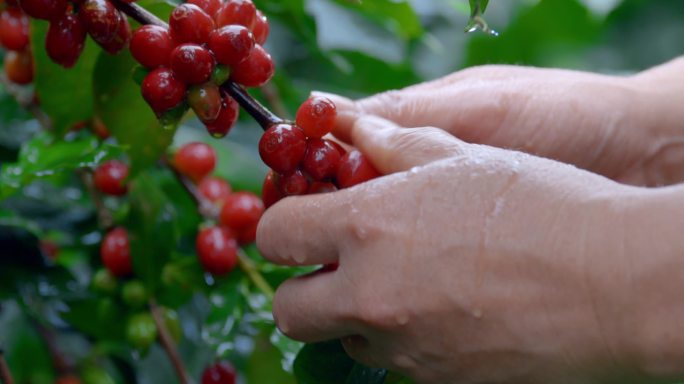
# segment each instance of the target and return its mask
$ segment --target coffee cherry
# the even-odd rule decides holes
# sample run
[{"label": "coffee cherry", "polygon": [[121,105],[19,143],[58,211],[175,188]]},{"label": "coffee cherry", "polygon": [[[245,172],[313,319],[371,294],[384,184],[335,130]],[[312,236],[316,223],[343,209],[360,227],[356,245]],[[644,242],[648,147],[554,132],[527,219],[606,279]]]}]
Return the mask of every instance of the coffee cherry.
[{"label": "coffee cherry", "polygon": [[172,38],[177,44],[188,43],[205,44],[209,41],[209,37],[215,26],[212,18],[197,5],[185,3],[175,8],[170,17],[169,25]]},{"label": "coffee cherry", "polygon": [[154,343],[157,337],[157,328],[151,313],[139,313],[141,314],[134,315],[129,318],[126,328],[126,338],[129,344],[138,350],[145,351]]},{"label": "coffee cherry", "polygon": [[327,182],[312,182],[307,193],[308,195],[316,194],[336,192],[338,189],[333,183]]},{"label": "coffee cherry", "polygon": [[111,135],[107,127],[104,123],[99,117],[95,116],[92,121],[91,124],[91,128],[92,132],[102,140],[104,140],[108,139]]},{"label": "coffee cherry", "polygon": [[247,245],[255,242],[256,240],[258,223],[251,227],[238,233],[236,237],[238,242],[242,246]]},{"label": "coffee cherry", "polygon": [[100,165],[94,172],[94,183],[96,188],[101,192],[108,195],[119,196],[126,194],[127,190],[125,183],[129,170],[127,165],[117,160],[111,160]]},{"label": "coffee cherry", "polygon": [[269,23],[267,18],[261,11],[257,10],[257,16],[255,24],[253,31],[254,38],[257,44],[263,45],[266,42],[270,32],[270,28]]},{"label": "coffee cherry", "polygon": [[226,181],[220,178],[216,177],[207,177],[202,180],[198,187],[199,192],[203,196],[208,200],[214,203],[222,203],[231,195],[232,191],[230,184]]},{"label": "coffee cherry", "polygon": [[267,83],[273,76],[275,72],[275,67],[271,56],[259,45],[255,45],[247,59],[234,66],[231,78],[235,81],[247,87],[260,87]]},{"label": "coffee cherry", "polygon": [[236,24],[241,25],[249,29],[252,29],[256,21],[256,8],[251,0],[228,0],[223,5],[216,15],[216,20],[219,27]]},{"label": "coffee cherry", "polygon": [[321,181],[335,177],[341,158],[339,151],[327,140],[319,139],[308,139],[307,150],[302,165],[304,170],[316,181]]},{"label": "coffee cherry", "polygon": [[302,171],[298,170],[293,173],[289,175],[285,176],[280,176],[277,181],[277,184],[281,193],[286,196],[295,196],[302,195],[306,194],[309,188],[309,183]]},{"label": "coffee cherry", "polygon": [[222,276],[227,274],[233,270],[239,261],[237,256],[238,246],[236,241],[228,229],[219,227],[211,227],[201,230],[198,234],[196,242],[196,250],[200,261],[205,270],[213,275]]},{"label": "coffee cherry", "polygon": [[212,172],[215,168],[217,159],[215,150],[210,146],[204,143],[198,142],[193,142],[183,146],[174,154],[174,165],[178,172],[187,177],[196,183],[200,181]]},{"label": "coffee cherry", "polygon": [[216,15],[222,4],[221,0],[188,0],[187,3],[196,5],[204,11],[209,15],[212,16]]},{"label": "coffee cherry", "polygon": [[220,214],[220,220],[221,224],[231,229],[233,232],[238,233],[248,230],[257,225],[264,211],[264,207],[263,203],[259,197],[248,192],[238,192],[229,196],[225,201]]},{"label": "coffee cherry", "polygon": [[0,15],[0,43],[8,50],[21,51],[28,47],[29,41],[29,19],[19,8],[6,8]]},{"label": "coffee cherry", "polygon": [[148,296],[147,291],[145,287],[141,281],[137,280],[132,280],[125,283],[122,288],[121,296],[124,303],[128,306],[132,308],[140,308],[144,306],[147,302]]},{"label": "coffee cherry", "polygon": [[118,285],[117,281],[114,275],[106,269],[99,269],[93,276],[91,283],[92,287],[95,291],[106,295],[110,295],[115,293]]},{"label": "coffee cherry", "polygon": [[299,127],[288,124],[278,124],[268,129],[262,137],[259,143],[259,152],[264,163],[279,174],[289,174],[295,171],[295,170],[304,157],[306,150],[307,143],[304,133]]},{"label": "coffee cherry", "polygon": [[208,367],[204,371],[202,375],[201,384],[235,384],[237,381],[237,374],[235,369],[230,363],[226,361],[222,361]]},{"label": "coffee cherry", "polygon": [[131,27],[125,14],[120,13],[120,21],[114,37],[110,40],[106,42],[98,42],[104,51],[112,55],[116,55],[117,54],[126,47],[131,39],[132,35]]},{"label": "coffee cherry", "polygon": [[67,0],[20,0],[19,4],[26,14],[34,18],[48,20],[58,16],[64,13],[67,7]]},{"label": "coffee cherry", "polygon": [[221,109],[216,120],[210,123],[205,123],[208,133],[215,138],[221,138],[227,135],[236,122],[239,116],[239,104],[232,97],[225,95],[222,100]]},{"label": "coffee cherry", "polygon": [[381,176],[366,157],[362,153],[357,150],[352,150],[342,158],[337,173],[337,183],[340,188],[348,188],[354,186]]},{"label": "coffee cherry", "polygon": [[238,25],[228,25],[212,32],[209,42],[209,47],[219,63],[226,65],[233,66],[247,59],[255,45],[254,36],[246,27]]},{"label": "coffee cherry", "polygon": [[271,170],[267,175],[264,181],[262,188],[262,200],[266,210],[284,197],[277,185],[277,175]]},{"label": "coffee cherry", "polygon": [[209,80],[215,65],[214,59],[210,51],[196,44],[182,44],[174,49],[171,54],[171,68],[178,79],[188,84],[200,84]]},{"label": "coffee cherry", "polygon": [[331,132],[334,127],[337,115],[337,110],[335,104],[327,98],[314,96],[305,101],[298,110],[296,117],[296,122],[303,130],[307,137],[312,138],[321,138]]},{"label": "coffee cherry", "polygon": [[124,228],[119,227],[110,231],[105,237],[101,245],[101,255],[102,261],[106,268],[115,276],[119,277],[123,277],[133,274],[133,269],[131,260],[128,233]]},{"label": "coffee cherry", "polygon": [[80,19],[73,12],[68,11],[61,16],[51,21],[46,38],[46,50],[52,61],[66,68],[72,68],[78,60],[83,50],[86,38],[86,31]]},{"label": "coffee cherry", "polygon": [[81,384],[81,383],[80,379],[76,376],[71,375],[67,375],[65,376],[59,377],[55,383],[56,384]]},{"label": "coffee cherry", "polygon": [[107,0],[85,0],[81,5],[79,11],[79,16],[85,27],[88,32],[95,41],[101,44],[106,43],[115,38],[122,17],[118,10]]},{"label": "coffee cherry", "polygon": [[328,143],[337,149],[340,154],[341,157],[345,156],[348,153],[342,145],[335,141],[329,140]]},{"label": "coffee cherry", "polygon": [[156,114],[161,114],[175,107],[184,100],[186,91],[186,85],[175,77],[172,70],[162,67],[150,72],[143,81],[141,88],[143,97],[151,107]]},{"label": "coffee cherry", "polygon": [[153,69],[162,66],[166,66],[170,64],[170,58],[174,45],[168,29],[154,25],[144,25],[137,29],[133,35],[130,44],[130,50],[134,58],[143,66],[149,69]]},{"label": "coffee cherry", "polygon": [[10,51],[5,54],[4,61],[4,72],[10,82],[21,85],[29,84],[33,81],[34,75],[33,60],[30,50],[20,52],[14,51]]},{"label": "coffee cherry", "polygon": [[223,102],[218,85],[212,82],[208,82],[191,88],[188,93],[188,103],[200,120],[205,123],[210,123],[216,120],[220,114]]}]

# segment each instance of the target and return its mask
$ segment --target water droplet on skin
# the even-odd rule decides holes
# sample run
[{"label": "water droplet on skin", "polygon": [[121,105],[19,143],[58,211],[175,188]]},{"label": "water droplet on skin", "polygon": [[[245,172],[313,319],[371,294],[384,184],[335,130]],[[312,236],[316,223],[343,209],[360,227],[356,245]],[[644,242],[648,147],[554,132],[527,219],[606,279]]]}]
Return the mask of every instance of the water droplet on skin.
[{"label": "water droplet on skin", "polygon": [[483,317],[483,313],[481,309],[475,309],[472,314],[474,318],[479,319],[481,319]]},{"label": "water droplet on skin", "polygon": [[302,254],[297,254],[292,257],[292,259],[297,263],[304,263],[306,260],[304,255]]},{"label": "water droplet on skin", "polygon": [[366,229],[361,227],[357,227],[355,231],[355,233],[356,237],[360,240],[364,240],[368,237],[368,233]]},{"label": "water droplet on skin", "polygon": [[399,315],[396,320],[397,320],[397,324],[401,326],[407,325],[409,321],[409,316],[404,314],[403,315]]}]

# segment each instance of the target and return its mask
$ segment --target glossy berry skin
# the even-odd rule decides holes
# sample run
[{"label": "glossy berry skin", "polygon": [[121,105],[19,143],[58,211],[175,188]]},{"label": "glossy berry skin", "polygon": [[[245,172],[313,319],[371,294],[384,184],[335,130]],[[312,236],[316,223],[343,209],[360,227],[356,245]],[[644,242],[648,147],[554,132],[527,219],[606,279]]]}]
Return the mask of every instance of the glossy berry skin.
[{"label": "glossy berry skin", "polygon": [[314,180],[319,181],[330,179],[336,176],[337,170],[340,164],[341,156],[339,152],[328,140],[318,139],[309,139],[308,141],[306,154],[302,163],[303,168]]},{"label": "glossy berry skin", "polygon": [[118,27],[115,34],[113,38],[105,42],[99,42],[99,44],[104,50],[106,52],[112,55],[116,55],[126,47],[130,41],[132,37],[132,31],[127,17],[122,13],[120,13],[120,19]]},{"label": "glossy berry skin", "polygon": [[221,7],[222,3],[220,0],[188,0],[187,3],[196,5],[204,11],[209,15],[213,17],[218,11]]},{"label": "glossy berry skin", "polygon": [[229,228],[236,233],[240,233],[251,229],[257,225],[264,211],[264,206],[262,200],[256,195],[246,192],[239,192],[231,195],[226,199],[220,214],[220,220],[221,224]]},{"label": "glossy berry skin", "polygon": [[337,115],[337,110],[335,104],[327,98],[314,96],[304,102],[299,109],[296,115],[296,122],[304,131],[307,137],[312,138],[321,138],[331,132],[334,127]]},{"label": "glossy berry skin", "polygon": [[184,100],[186,91],[186,84],[176,78],[171,70],[167,68],[161,67],[150,72],[145,78],[141,86],[142,94],[144,98],[151,107],[155,113],[160,114],[178,105]]},{"label": "glossy berry skin", "polygon": [[207,367],[204,371],[202,375],[201,384],[235,384],[237,381],[237,374],[235,369],[230,363],[223,361]]},{"label": "glossy berry skin", "polygon": [[6,8],[0,15],[0,44],[8,50],[21,51],[28,47],[29,41],[29,19],[19,8]]},{"label": "glossy berry skin", "polygon": [[278,188],[283,195],[288,196],[295,196],[302,195],[306,194],[309,188],[309,183],[307,179],[304,175],[302,171],[298,170],[293,173],[289,175],[285,176],[280,176],[277,181]]},{"label": "glossy berry skin", "polygon": [[252,32],[253,32],[254,38],[257,44],[263,45],[267,41],[270,31],[270,26],[267,18],[262,12],[258,10],[255,25]]},{"label": "glossy berry skin", "polygon": [[121,21],[121,15],[117,9],[107,0],[85,0],[81,5],[79,11],[79,16],[90,36],[97,42],[101,44],[106,43],[115,38]]},{"label": "glossy berry skin", "polygon": [[137,29],[133,35],[130,44],[130,51],[138,63],[149,69],[153,69],[162,66],[169,66],[171,53],[174,47],[174,44],[168,29],[154,25],[144,25]]},{"label": "glossy berry skin", "polygon": [[104,265],[115,277],[123,277],[131,275],[133,271],[130,254],[130,250],[128,234],[124,228],[118,227],[109,232],[105,237],[101,245],[101,257]]},{"label": "glossy berry skin", "polygon": [[238,262],[237,254],[238,248],[237,242],[228,229],[219,227],[212,227],[203,229],[199,232],[196,241],[196,249],[200,262],[206,271],[213,275],[220,276],[226,275],[234,269]]},{"label": "glossy berry skin", "polygon": [[215,26],[213,19],[197,5],[185,3],[175,8],[171,15],[169,22],[172,39],[178,44],[187,43],[204,44],[209,41],[209,37]]},{"label": "glossy berry skin", "polygon": [[336,192],[338,189],[333,183],[327,182],[312,182],[307,193],[308,195],[316,194]]},{"label": "glossy berry skin", "polygon": [[9,51],[5,54],[4,61],[4,72],[10,82],[21,85],[25,85],[31,83],[34,77],[33,60],[30,50],[20,52],[14,51]]},{"label": "glossy berry skin", "polygon": [[210,123],[205,123],[206,129],[211,136],[215,138],[221,138],[226,136],[237,121],[239,114],[239,104],[231,97],[226,95],[222,100],[221,110],[216,120]]},{"label": "glossy berry skin", "polygon": [[234,66],[247,59],[255,45],[254,35],[245,27],[240,25],[228,25],[212,32],[208,45],[218,62],[225,65]]},{"label": "glossy berry skin", "polygon": [[382,175],[375,169],[366,156],[357,150],[352,150],[342,158],[337,173],[337,183],[339,188],[348,188],[376,178]]},{"label": "glossy berry skin", "polygon": [[284,197],[277,185],[277,178],[276,174],[271,170],[267,175],[263,183],[262,190],[262,198],[265,209],[269,208],[279,201]]},{"label": "glossy berry skin", "polygon": [[218,26],[221,27],[228,25],[235,25],[233,24],[241,25],[251,30],[254,26],[257,17],[256,8],[251,0],[227,0],[218,12],[216,16],[216,21]]},{"label": "glossy berry skin", "polygon": [[234,66],[231,78],[235,81],[247,87],[259,87],[265,85],[273,76],[275,72],[275,67],[271,56],[259,45],[255,45],[247,59]]},{"label": "glossy berry skin", "polygon": [[210,51],[196,44],[183,44],[176,47],[171,54],[171,68],[178,79],[189,85],[201,84],[209,80],[215,65],[214,59]]},{"label": "glossy berry skin", "polygon": [[174,154],[174,165],[179,172],[196,183],[200,181],[211,173],[215,169],[217,159],[215,150],[210,146],[204,143],[194,142],[183,146]]},{"label": "glossy berry skin", "polygon": [[223,101],[220,93],[219,86],[212,82],[208,82],[190,88],[187,99],[190,106],[200,120],[206,124],[213,122],[217,119],[221,111]]},{"label": "glossy berry skin", "polygon": [[306,151],[307,143],[306,138],[302,130],[296,126],[289,124],[278,124],[268,129],[262,137],[259,143],[259,152],[261,157],[265,164],[275,171],[280,174],[286,175],[294,172],[304,157]]},{"label": "glossy berry skin", "polygon": [[64,13],[67,7],[67,0],[20,0],[19,4],[26,14],[34,18],[46,20],[50,20]]},{"label": "glossy berry skin", "polygon": [[127,190],[125,183],[128,176],[129,169],[127,165],[117,160],[112,160],[104,163],[95,170],[94,175],[94,183],[96,188],[101,192],[108,195],[119,196],[126,194]]},{"label": "glossy berry skin", "polygon": [[78,60],[84,48],[86,37],[86,31],[79,17],[75,14],[71,12],[66,12],[61,17],[54,19],[50,23],[46,38],[46,50],[51,60],[60,65],[66,68],[70,68],[74,66]]},{"label": "glossy berry skin", "polygon": [[221,178],[215,177],[205,177],[198,186],[198,189],[201,195],[205,197],[208,200],[214,203],[221,203],[225,201],[232,193],[232,189],[229,183]]}]

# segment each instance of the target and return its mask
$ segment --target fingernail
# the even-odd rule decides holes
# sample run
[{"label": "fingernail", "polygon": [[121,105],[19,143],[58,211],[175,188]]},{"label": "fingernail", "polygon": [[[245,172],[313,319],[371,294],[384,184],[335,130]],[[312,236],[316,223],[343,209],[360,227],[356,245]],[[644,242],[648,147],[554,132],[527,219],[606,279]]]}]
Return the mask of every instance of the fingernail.
[{"label": "fingernail", "polygon": [[351,110],[355,110],[356,108],[354,101],[348,98],[335,94],[328,93],[319,91],[314,91],[310,94],[313,96],[320,97],[324,97],[330,99],[336,106],[339,111]]}]

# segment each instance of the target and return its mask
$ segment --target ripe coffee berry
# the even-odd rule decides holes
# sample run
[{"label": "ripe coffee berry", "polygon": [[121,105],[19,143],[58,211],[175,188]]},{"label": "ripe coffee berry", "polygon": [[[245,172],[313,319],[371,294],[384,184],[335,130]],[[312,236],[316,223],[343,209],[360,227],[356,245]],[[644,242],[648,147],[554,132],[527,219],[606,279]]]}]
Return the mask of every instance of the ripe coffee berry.
[{"label": "ripe coffee berry", "polygon": [[368,159],[362,153],[357,150],[352,150],[343,157],[337,172],[337,183],[340,188],[348,188],[376,178],[380,176],[379,172],[375,169]]},{"label": "ripe coffee berry", "polygon": [[10,51],[5,54],[4,61],[4,71],[9,81],[16,84],[23,85],[31,83],[33,80],[34,75],[33,64],[33,60],[30,50],[20,52],[14,51]]},{"label": "ripe coffee berry", "polygon": [[50,20],[55,17],[64,13],[67,7],[67,0],[20,0],[19,4],[24,11],[31,17],[39,19]]},{"label": "ripe coffee berry", "polygon": [[321,181],[335,177],[341,158],[339,151],[327,140],[319,139],[308,139],[307,150],[302,164],[305,171],[316,181]]},{"label": "ripe coffee berry", "polygon": [[230,184],[226,181],[220,178],[216,177],[207,177],[202,180],[198,187],[199,192],[203,196],[208,200],[214,203],[222,203],[231,195],[232,191]]},{"label": "ripe coffee berry", "polygon": [[236,233],[240,233],[251,229],[257,225],[264,211],[264,205],[260,198],[248,192],[239,192],[231,195],[226,199],[220,214],[220,218],[221,224],[229,228]]},{"label": "ripe coffee berry", "polygon": [[212,82],[208,82],[191,88],[188,93],[188,103],[200,120],[205,123],[210,123],[216,120],[220,114],[223,102],[218,85]]},{"label": "ripe coffee berry", "polygon": [[189,85],[203,83],[209,80],[215,65],[214,59],[210,51],[196,44],[182,44],[174,49],[171,54],[171,68],[178,79]]},{"label": "ripe coffee berry", "polygon": [[257,44],[263,45],[266,42],[270,32],[270,28],[269,23],[267,18],[261,11],[257,10],[257,17],[253,31],[254,38]]},{"label": "ripe coffee berry", "polygon": [[212,172],[216,165],[216,154],[213,148],[205,143],[193,142],[183,146],[174,154],[174,165],[179,172],[197,183]]},{"label": "ripe coffee berry", "polygon": [[220,138],[227,135],[236,122],[239,116],[239,104],[232,97],[225,95],[222,100],[221,109],[216,120],[210,123],[205,123],[207,131],[213,138]]},{"label": "ripe coffee berry", "polygon": [[307,193],[308,195],[317,194],[335,192],[339,189],[332,183],[328,182],[312,182]]},{"label": "ripe coffee berry", "polygon": [[334,127],[337,114],[337,110],[335,104],[327,98],[315,96],[305,101],[298,110],[296,117],[296,122],[304,131],[307,137],[312,138],[321,138],[332,131]]},{"label": "ripe coffee berry", "polygon": [[187,3],[196,5],[204,11],[209,15],[213,17],[217,13],[220,8],[222,4],[221,0],[188,0]]},{"label": "ripe coffee berry", "polygon": [[149,69],[153,69],[157,67],[169,65],[171,53],[174,47],[169,31],[161,26],[151,25],[144,25],[137,29],[133,35],[130,45],[130,49],[133,56],[141,65]]},{"label": "ripe coffee berry", "polygon": [[104,265],[114,276],[123,277],[131,275],[133,271],[130,253],[128,233],[124,228],[118,227],[109,232],[105,237],[101,245],[101,257]]},{"label": "ripe coffee berry", "polygon": [[272,169],[280,174],[289,174],[295,171],[297,167],[304,157],[306,151],[307,143],[306,138],[303,132],[299,127],[288,124],[278,124],[268,129],[264,134],[259,143],[259,152],[263,162]]},{"label": "ripe coffee berry", "polygon": [[155,113],[160,114],[178,105],[184,100],[186,91],[186,85],[175,77],[172,70],[162,67],[150,72],[143,81],[141,88],[143,97],[151,107]]},{"label": "ripe coffee berry", "polygon": [[0,42],[7,50],[22,51],[29,45],[29,19],[19,8],[6,8],[0,15]]},{"label": "ripe coffee berry", "polygon": [[237,375],[235,368],[229,363],[225,361],[219,362],[206,368],[203,373],[202,376],[201,384],[235,384],[237,381],[236,377]]},{"label": "ripe coffee berry", "polygon": [[266,209],[267,209],[276,203],[284,197],[283,195],[277,186],[277,177],[273,171],[270,171],[267,175],[264,181],[262,189],[262,197],[263,203]]},{"label": "ripe coffee berry", "polygon": [[228,229],[219,227],[212,227],[201,230],[198,234],[196,241],[196,249],[200,262],[206,271],[214,275],[221,276],[226,275],[234,269],[238,261],[237,253],[238,249],[238,244]]},{"label": "ripe coffee berry", "polygon": [[265,85],[273,76],[275,71],[275,67],[271,57],[261,45],[255,45],[247,59],[234,66],[231,78],[235,81],[247,87],[259,87]]},{"label": "ripe coffee berry", "polygon": [[289,175],[285,176],[280,176],[277,181],[278,186],[281,193],[286,196],[293,196],[302,195],[306,194],[309,188],[309,182],[301,171],[299,169],[293,173]]},{"label": "ripe coffee berry", "polygon": [[95,170],[94,175],[94,184],[99,191],[105,194],[115,196],[120,196],[126,194],[127,190],[125,183],[128,176],[128,165],[116,160],[112,160],[104,163]]},{"label": "ripe coffee berry", "polygon": [[115,34],[113,38],[106,42],[99,42],[100,46],[108,53],[114,55],[118,54],[123,48],[125,48],[131,39],[132,33],[127,17],[123,14],[120,14],[120,21],[117,29]]},{"label": "ripe coffee berry", "polygon": [[213,19],[197,5],[185,3],[175,8],[171,15],[169,23],[170,27],[170,32],[173,39],[177,44],[188,43],[205,44],[209,41],[209,37],[215,26]]},{"label": "ripe coffee berry", "polygon": [[223,5],[216,15],[216,20],[219,27],[236,24],[244,26],[250,29],[252,29],[256,21],[256,8],[251,0],[228,0]]},{"label": "ripe coffee berry", "polygon": [[46,50],[52,61],[66,68],[70,68],[74,66],[81,54],[83,50],[86,38],[86,31],[81,21],[76,14],[69,11],[50,22],[46,38]]},{"label": "ripe coffee berry", "polygon": [[209,46],[215,57],[218,62],[225,65],[233,66],[247,59],[255,45],[254,36],[246,27],[238,25],[229,25],[213,31],[210,37]]},{"label": "ripe coffee berry", "polygon": [[88,32],[95,41],[101,44],[106,43],[115,38],[122,16],[119,12],[108,0],[85,0],[81,5],[79,11],[79,16],[85,27]]}]

